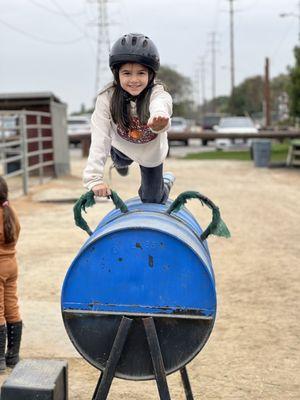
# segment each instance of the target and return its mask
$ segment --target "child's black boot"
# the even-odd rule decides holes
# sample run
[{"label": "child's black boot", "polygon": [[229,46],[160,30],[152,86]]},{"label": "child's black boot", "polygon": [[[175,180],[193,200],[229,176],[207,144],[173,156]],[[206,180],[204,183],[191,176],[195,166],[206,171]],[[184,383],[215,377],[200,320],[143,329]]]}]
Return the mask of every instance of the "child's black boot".
[{"label": "child's black boot", "polygon": [[6,360],[6,365],[9,367],[13,367],[18,363],[19,359],[19,353],[21,341],[22,333],[22,321],[17,321],[19,322],[11,323],[7,323],[7,337],[8,341],[7,346],[7,351],[5,356]]},{"label": "child's black boot", "polygon": [[5,356],[6,338],[6,326],[4,325],[0,325],[0,373],[2,373],[5,371],[6,367]]}]

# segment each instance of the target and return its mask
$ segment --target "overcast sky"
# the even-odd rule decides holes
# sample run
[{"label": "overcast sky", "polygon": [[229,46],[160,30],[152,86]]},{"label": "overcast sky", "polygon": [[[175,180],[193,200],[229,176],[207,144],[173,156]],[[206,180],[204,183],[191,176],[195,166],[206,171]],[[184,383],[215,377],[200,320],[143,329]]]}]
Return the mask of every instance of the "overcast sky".
[{"label": "overcast sky", "polygon": [[[78,110],[83,102],[90,108],[95,93],[97,18],[97,2],[92,0],[0,0],[1,7],[0,22],[0,92],[50,91],[68,104],[69,112]],[[108,0],[107,10],[109,24],[109,37],[111,43],[124,33],[133,32],[142,32],[152,38],[158,47],[163,65],[168,65],[194,80],[200,58],[204,55],[206,62],[206,78],[205,93],[207,98],[211,97],[212,89],[210,32],[217,31],[216,76],[216,95],[229,94],[230,89],[229,26],[229,0]],[[299,9],[297,0],[235,0],[235,51],[236,85],[247,77],[263,73],[265,57],[270,57],[271,77],[286,72],[286,66],[294,64],[293,47],[297,44],[299,25]],[[101,71],[101,86],[109,79],[109,75]],[[101,57],[103,67],[108,64],[108,52]],[[294,13],[286,18],[280,18],[279,13]]]}]

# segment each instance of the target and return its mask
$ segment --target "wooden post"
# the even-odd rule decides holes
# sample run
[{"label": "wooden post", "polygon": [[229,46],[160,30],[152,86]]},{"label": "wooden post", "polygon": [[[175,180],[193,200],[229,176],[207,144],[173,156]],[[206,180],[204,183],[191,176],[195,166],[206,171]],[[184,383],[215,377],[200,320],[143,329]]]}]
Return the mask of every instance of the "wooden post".
[{"label": "wooden post", "polygon": [[82,156],[84,157],[88,157],[89,153],[90,146],[91,142],[91,138],[89,137],[83,137],[81,140],[82,152]]},{"label": "wooden post", "polygon": [[270,97],[270,90],[269,71],[269,58],[265,58],[265,72],[264,91],[264,110],[265,126],[270,128],[271,124],[271,116]]}]

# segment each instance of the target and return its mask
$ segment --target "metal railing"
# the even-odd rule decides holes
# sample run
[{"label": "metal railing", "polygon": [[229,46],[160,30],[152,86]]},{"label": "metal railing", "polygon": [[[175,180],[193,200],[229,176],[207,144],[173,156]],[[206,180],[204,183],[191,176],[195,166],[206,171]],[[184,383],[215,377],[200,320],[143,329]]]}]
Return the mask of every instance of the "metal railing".
[{"label": "metal railing", "polygon": [[[2,175],[6,178],[18,176],[22,176],[23,191],[24,195],[28,193],[30,172],[37,170],[39,178],[39,183],[43,183],[45,175],[45,167],[54,166],[53,137],[47,131],[52,131],[51,118],[51,114],[46,112],[19,110],[10,110],[6,111],[0,111],[0,164],[2,171]],[[45,154],[47,158],[51,159],[45,160]]]}]

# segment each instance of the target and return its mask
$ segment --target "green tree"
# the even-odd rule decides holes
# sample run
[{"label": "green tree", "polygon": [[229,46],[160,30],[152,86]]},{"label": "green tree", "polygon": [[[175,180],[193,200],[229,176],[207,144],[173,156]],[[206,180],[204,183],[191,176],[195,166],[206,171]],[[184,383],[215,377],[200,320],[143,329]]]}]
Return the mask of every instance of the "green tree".
[{"label": "green tree", "polygon": [[255,76],[246,79],[239,85],[235,87],[231,96],[230,97],[228,107],[228,111],[232,114],[241,116],[247,114],[252,115],[250,114],[261,112],[263,108],[263,94],[264,84],[262,76]]},{"label": "green tree", "polygon": [[300,50],[299,46],[294,48],[295,63],[294,67],[290,68],[289,73],[290,79],[290,83],[288,93],[289,91],[290,109],[290,115],[295,118],[299,118],[300,116]]},{"label": "green tree", "polygon": [[168,66],[161,66],[158,73],[157,78],[165,84],[168,91],[171,95],[173,100],[173,116],[182,116],[188,118],[193,117],[193,110],[194,106],[191,98],[192,90],[192,85],[191,80]]},{"label": "green tree", "polygon": [[284,92],[288,92],[290,83],[290,78],[288,74],[281,74],[271,80],[271,86],[272,98],[276,99],[275,98],[279,95]]},{"label": "green tree", "polygon": [[207,102],[206,103],[206,104],[201,106],[201,112],[205,114],[206,113],[212,113],[214,109],[214,113],[222,114],[226,114],[228,113],[229,105],[229,97],[227,96],[219,96],[214,99]]},{"label": "green tree", "polygon": [[271,80],[271,109],[273,110],[272,114],[275,118],[277,122],[283,123],[288,124],[292,121],[288,121],[288,113],[289,97],[288,95],[290,83],[290,78],[288,74],[281,74]]}]

